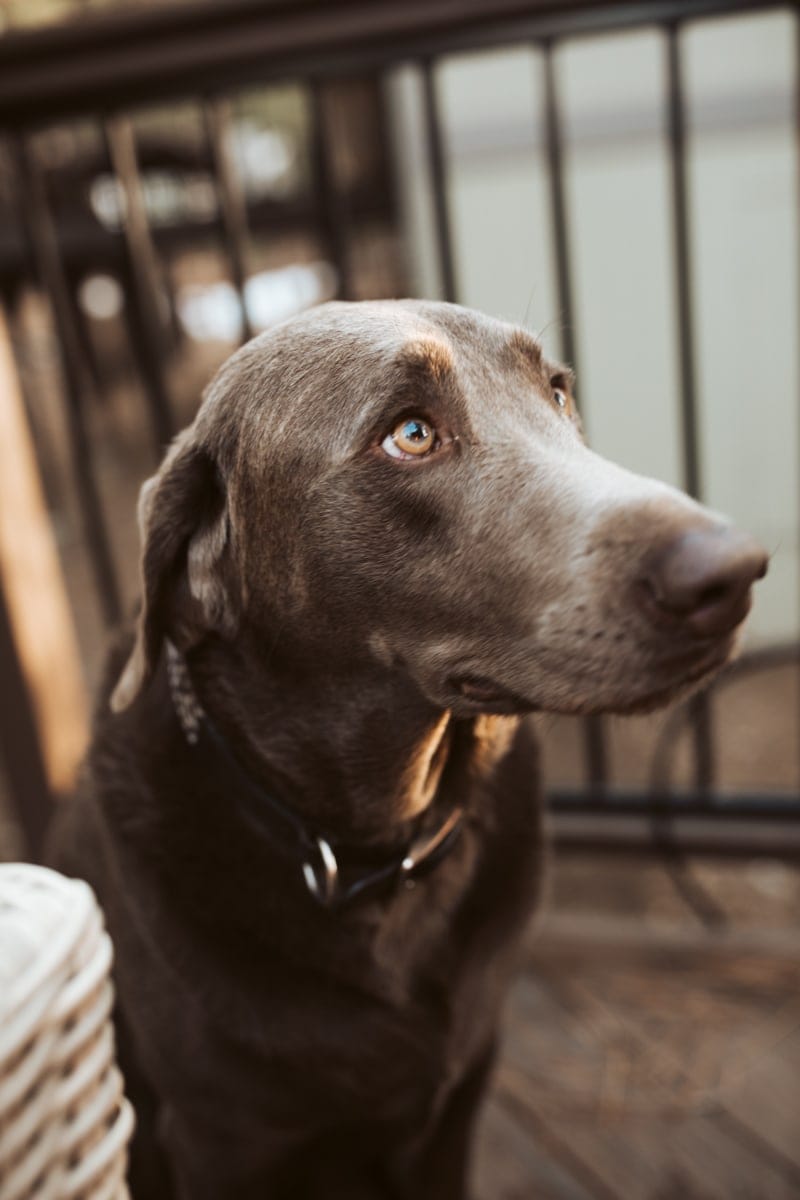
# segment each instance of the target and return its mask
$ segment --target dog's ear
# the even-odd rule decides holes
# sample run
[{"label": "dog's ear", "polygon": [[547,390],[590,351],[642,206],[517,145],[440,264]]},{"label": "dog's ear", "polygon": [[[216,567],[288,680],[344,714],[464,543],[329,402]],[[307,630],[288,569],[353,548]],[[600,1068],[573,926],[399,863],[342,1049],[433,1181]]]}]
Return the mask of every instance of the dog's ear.
[{"label": "dog's ear", "polygon": [[230,567],[230,522],[225,489],[213,458],[205,449],[192,443],[188,432],[174,441],[160,470],[141,487],[138,515],[142,546],[141,565],[142,598],[134,648],[111,697],[111,708],[117,712],[129,707],[151,676],[157,663],[164,638],[168,636],[183,650],[213,630],[229,636],[236,627],[238,607],[233,592]]}]

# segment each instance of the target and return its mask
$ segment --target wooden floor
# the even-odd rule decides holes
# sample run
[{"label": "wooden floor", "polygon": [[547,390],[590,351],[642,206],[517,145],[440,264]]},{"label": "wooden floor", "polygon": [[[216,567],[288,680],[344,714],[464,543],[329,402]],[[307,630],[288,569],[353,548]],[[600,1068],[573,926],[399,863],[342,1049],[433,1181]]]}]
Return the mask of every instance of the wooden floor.
[{"label": "wooden floor", "polygon": [[[669,885],[659,867],[627,866],[633,899],[641,900],[643,874],[658,885],[629,913],[608,911],[609,878],[620,866],[596,861],[575,874],[580,900],[572,909],[557,902],[526,948],[525,960],[509,1004],[503,1051],[477,1140],[476,1193],[481,1200],[779,1200],[800,1197],[800,933],[792,927],[798,900],[798,873],[777,864],[737,864],[722,871],[709,868],[703,884],[718,898],[734,888],[740,905],[752,891],[755,909],[729,919],[724,929],[709,932],[674,896],[664,905]],[[593,883],[598,904],[586,906]]]}]

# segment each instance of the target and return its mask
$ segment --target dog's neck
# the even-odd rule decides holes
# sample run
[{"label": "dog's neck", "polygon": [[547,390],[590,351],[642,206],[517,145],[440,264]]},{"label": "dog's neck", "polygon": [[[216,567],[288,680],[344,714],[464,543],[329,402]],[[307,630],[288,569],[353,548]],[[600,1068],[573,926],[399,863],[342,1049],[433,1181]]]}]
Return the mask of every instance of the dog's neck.
[{"label": "dog's neck", "polygon": [[[269,670],[254,668],[252,655],[236,653],[223,644],[210,640],[187,654],[191,686],[201,704],[249,772],[263,786],[270,789],[301,816],[347,836],[379,838],[421,814],[435,802],[445,768],[453,756],[455,743],[469,742],[470,758],[475,736],[472,722],[454,722],[450,713],[431,704],[408,679],[398,672],[360,672],[353,668],[322,677],[273,664]],[[487,729],[483,727],[479,741],[484,753]]]}]

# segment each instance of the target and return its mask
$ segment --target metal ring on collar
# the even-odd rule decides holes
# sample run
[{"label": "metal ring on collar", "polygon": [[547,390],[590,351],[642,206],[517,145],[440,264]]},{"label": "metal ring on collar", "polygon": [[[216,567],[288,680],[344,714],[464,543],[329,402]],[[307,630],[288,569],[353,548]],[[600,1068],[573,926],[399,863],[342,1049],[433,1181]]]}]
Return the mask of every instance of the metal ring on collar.
[{"label": "metal ring on collar", "polygon": [[329,843],[323,837],[316,837],[315,842],[321,865],[321,870],[308,861],[304,862],[302,868],[305,881],[310,893],[317,901],[325,906],[330,906],[336,898],[339,872],[336,857]]}]

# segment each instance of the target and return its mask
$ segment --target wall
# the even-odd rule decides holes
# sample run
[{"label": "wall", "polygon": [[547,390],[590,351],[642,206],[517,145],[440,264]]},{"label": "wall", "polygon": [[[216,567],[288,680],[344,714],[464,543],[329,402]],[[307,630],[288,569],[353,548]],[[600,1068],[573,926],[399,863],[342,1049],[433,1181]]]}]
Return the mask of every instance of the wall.
[{"label": "wall", "polygon": [[[692,24],[680,36],[691,132],[688,168],[703,497],[761,537],[774,556],[748,631],[752,643],[798,636],[798,323],[797,168],[792,115],[796,33],[789,13],[769,13]],[[566,42],[556,52],[557,85],[564,119],[568,215],[573,259],[579,398],[593,446],[629,466],[679,484],[682,480],[678,403],[679,392],[669,162],[666,141],[666,48],[663,34],[647,31]],[[459,300],[536,330],[554,354],[560,351],[560,319],[554,291],[548,186],[543,152],[541,56],[535,49],[520,48],[448,59],[438,67],[436,83],[444,124]],[[419,77],[412,68],[396,72],[391,87],[412,278],[417,294],[436,295],[439,289],[425,153]]]}]

